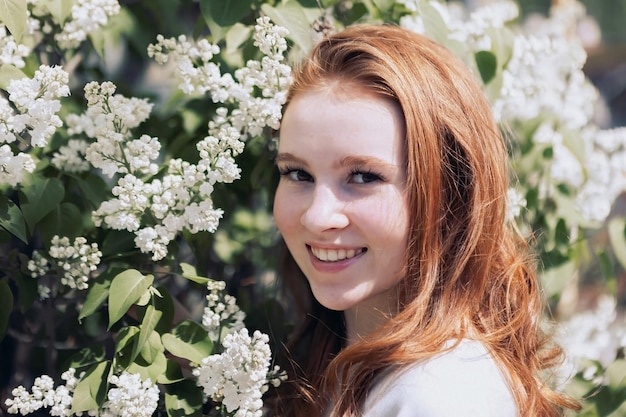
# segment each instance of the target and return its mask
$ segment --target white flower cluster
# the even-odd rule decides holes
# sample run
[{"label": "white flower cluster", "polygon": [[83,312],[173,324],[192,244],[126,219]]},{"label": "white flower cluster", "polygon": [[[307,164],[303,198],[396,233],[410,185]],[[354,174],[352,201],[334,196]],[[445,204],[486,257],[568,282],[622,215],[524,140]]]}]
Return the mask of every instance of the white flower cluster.
[{"label": "white flower cluster", "polygon": [[8,100],[0,95],[0,184],[7,184],[14,186],[22,182],[26,173],[34,171],[35,162],[30,154],[18,151],[16,155],[10,145],[17,141],[26,142],[29,138],[30,146],[42,148],[47,145],[49,140],[58,127],[62,126],[62,122],[57,114],[61,108],[60,98],[70,95],[68,84],[68,73],[61,68],[41,65],[32,78],[24,78],[11,81],[6,89],[9,94]]},{"label": "white flower cluster", "polygon": [[[411,0],[400,0],[412,13],[420,10],[419,3],[426,3],[434,8],[442,18],[448,31],[448,38],[459,42],[463,44],[465,52],[489,51],[492,47],[492,39],[488,32],[491,28],[502,28],[506,23],[515,19],[519,14],[518,6],[515,2],[507,0],[492,2],[476,9],[467,17],[464,8],[455,3],[444,4],[437,1]],[[420,33],[426,32],[423,17],[418,14],[412,14],[401,17],[400,25]]]},{"label": "white flower cluster", "polygon": [[[145,135],[138,139],[130,140],[130,130],[147,118],[151,108],[145,101],[114,96],[115,86],[110,83],[90,83],[85,88],[89,109],[85,115],[68,118],[67,123],[71,133],[83,133],[97,140],[87,148],[86,158],[108,175],[124,174],[112,191],[114,198],[105,202],[92,214],[96,226],[106,225],[114,229],[135,232],[135,244],[143,253],[152,253],[152,259],[156,261],[166,257],[168,244],[184,229],[194,233],[202,231],[214,232],[224,212],[214,207],[211,198],[215,183],[229,183],[241,177],[234,158],[244,150],[244,139],[261,134],[265,127],[278,128],[287,87],[290,82],[290,67],[282,63],[286,45],[284,29],[273,26],[267,18],[260,18],[256,27],[255,43],[265,55],[260,62],[250,61],[233,76],[221,73],[218,65],[211,61],[220,49],[206,40],[190,43],[185,36],[174,39],[157,38],[158,43],[149,47],[148,54],[161,64],[171,59],[176,62],[182,90],[188,94],[209,94],[215,102],[226,103],[233,108],[231,112],[225,107],[220,107],[209,125],[209,135],[197,143],[199,162],[194,164],[178,159],[169,160],[167,171],[162,178],[145,179],[145,175],[156,175],[158,166],[152,161],[158,159],[160,147],[158,140]],[[146,218],[151,218],[152,224],[144,224]],[[261,97],[255,97],[256,91],[261,91]]]},{"label": "white flower cluster", "polygon": [[61,32],[56,34],[55,38],[59,45],[63,49],[72,49],[78,47],[87,37],[91,33],[106,25],[110,17],[119,14],[121,8],[117,0],[78,0],[72,7],[70,19],[63,23]]},{"label": "white flower cluster", "polygon": [[[167,173],[162,179],[154,179],[150,182],[145,182],[131,174],[122,177],[112,191],[115,198],[104,202],[93,214],[94,223],[98,226],[104,223],[114,229],[136,232],[135,244],[144,253],[153,253],[153,260],[159,260],[167,255],[167,246],[183,228],[195,233],[202,231],[215,232],[223,213],[222,210],[214,208],[210,196],[216,181],[230,182],[235,176],[221,169],[232,167],[234,162],[227,152],[213,160],[203,159],[197,166],[176,158],[169,161]],[[147,211],[157,223],[141,227],[142,217]],[[202,141],[197,147],[204,146]]]},{"label": "white flower cluster", "polygon": [[132,130],[148,118],[153,106],[146,99],[130,98],[115,94],[116,86],[110,82],[99,83],[90,81],[84,88],[88,107],[86,112],[81,115],[72,114],[67,117],[68,133],[72,135],[83,134],[96,141],[89,145],[85,151],[86,159],[95,167],[101,169],[104,174],[111,177],[118,173],[132,173],[138,175],[156,173],[158,166],[153,162],[159,155],[160,145],[157,139],[145,135],[137,139],[132,137]]},{"label": "white flower cluster", "polygon": [[[193,375],[197,377],[197,385],[203,388],[204,393],[214,401],[221,403],[227,412],[237,417],[262,417],[262,396],[268,387],[268,375],[273,375],[270,371],[270,365],[271,355],[268,336],[256,330],[251,338],[245,328],[240,331],[229,334],[223,340],[224,353],[209,356],[203,360],[199,367],[193,369]],[[277,379],[272,376],[273,381]],[[274,374],[278,370],[274,369]]]},{"label": "white flower cluster", "polygon": [[238,331],[244,328],[245,313],[239,307],[236,302],[236,298],[226,293],[226,283],[223,281],[208,281],[207,286],[209,293],[206,297],[208,303],[204,310],[202,318],[202,325],[206,327],[210,338],[213,342],[217,342],[222,335],[223,329],[233,332]]},{"label": "white flower cluster", "polygon": [[561,371],[564,375],[564,381],[579,372],[583,372],[583,377],[589,380],[598,378],[597,383],[602,383],[602,370],[590,361],[596,361],[601,367],[605,367],[615,361],[621,350],[626,349],[626,317],[620,317],[616,310],[616,302],[614,298],[609,296],[604,296],[599,301],[597,307],[593,310],[587,310],[577,314],[560,324],[559,341],[566,354],[566,360]]},{"label": "white flower cluster", "polygon": [[[165,39],[161,34],[157,38],[157,43],[149,46],[147,54],[161,64],[172,60],[176,66],[176,77],[179,81],[179,89],[188,94],[209,94],[215,103],[231,104],[235,107],[229,115],[227,108],[221,108],[210,126],[210,135],[217,136],[221,130],[232,128],[241,133],[243,139],[261,134],[265,125],[277,130],[280,122],[282,106],[286,97],[286,91],[291,81],[291,68],[283,62],[287,45],[285,39],[287,33],[286,29],[272,24],[267,16],[258,18],[255,28],[254,43],[264,55],[260,61],[251,60],[247,62],[245,67],[237,69],[233,76],[228,73],[222,74],[218,65],[210,60],[221,51],[218,46],[210,44],[206,39],[191,43],[184,34],[176,38]],[[256,97],[256,91],[261,91],[261,97]]]},{"label": "white flower cluster", "polygon": [[591,128],[586,130],[583,135],[585,146],[585,176],[586,180],[576,197],[577,206],[584,217],[590,220],[603,221],[609,215],[612,206],[617,197],[626,190],[626,127],[605,130],[600,130]]},{"label": "white flower cluster", "polygon": [[[68,237],[60,237],[55,235],[51,241],[51,245],[49,252],[50,259],[45,258],[39,251],[34,251],[32,259],[28,263],[28,269],[31,273],[31,277],[35,278],[46,275],[54,266],[60,277],[61,284],[72,289],[84,290],[88,288],[88,280],[91,273],[96,270],[103,253],[99,251],[97,243],[87,244],[87,240],[83,237],[76,237],[71,245]],[[45,297],[45,293],[49,293],[44,289],[40,289],[40,296]]]},{"label": "white flower cluster", "polygon": [[503,83],[499,98],[494,104],[494,113],[502,120],[528,120],[543,115],[550,114],[568,129],[579,129],[588,124],[593,116],[593,104],[598,98],[596,90],[586,78],[582,70],[586,58],[586,54],[580,43],[563,37],[539,37],[517,35],[514,41],[513,55],[503,73]]},{"label": "white flower cluster", "polygon": [[79,380],[75,376],[75,369],[71,368],[62,374],[61,379],[66,383],[54,389],[54,380],[46,374],[36,378],[30,392],[21,385],[11,391],[13,398],[6,399],[7,412],[11,414],[16,414],[27,415],[36,411],[42,408],[50,408],[49,415],[67,417],[71,415],[71,405],[73,392]]},{"label": "white flower cluster", "polygon": [[523,209],[526,207],[527,201],[519,190],[514,188],[509,188],[507,191],[507,213],[506,217],[507,221],[514,221],[518,217],[519,217]]},{"label": "white flower cluster", "polygon": [[124,372],[119,376],[113,375],[109,378],[109,382],[117,387],[108,390],[107,401],[102,405],[101,417],[148,417],[152,416],[158,405],[159,397],[159,388],[148,379],[143,381],[140,375]]},{"label": "white flower cluster", "polygon": [[13,36],[7,32],[6,26],[0,24],[0,65],[12,65],[18,68],[22,68],[26,65],[24,60],[30,53],[30,48],[27,46],[22,44],[18,44]]},{"label": "white flower cluster", "polygon": [[77,139],[70,139],[66,145],[60,147],[57,153],[54,154],[51,160],[51,164],[59,170],[69,173],[78,173],[90,171],[91,166],[85,158],[86,153],[89,143],[83,140]]}]

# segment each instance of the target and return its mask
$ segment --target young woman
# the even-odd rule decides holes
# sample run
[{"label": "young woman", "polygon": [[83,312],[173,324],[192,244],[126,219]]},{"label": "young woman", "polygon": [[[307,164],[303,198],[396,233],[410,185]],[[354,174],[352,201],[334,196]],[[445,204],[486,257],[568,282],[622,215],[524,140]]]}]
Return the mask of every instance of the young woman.
[{"label": "young woman", "polygon": [[527,247],[506,221],[507,151],[483,93],[464,64],[443,47],[420,35],[393,26],[353,26],[320,42],[296,73],[281,126],[276,164],[281,176],[275,198],[274,217],[289,251],[284,277],[303,313],[289,351],[293,363],[291,381],[280,398],[278,415],[295,416],[439,417],[466,416],[558,416],[564,408],[577,408],[577,403],[553,391],[543,380],[543,372],[558,364],[561,351],[541,333],[542,299]]}]

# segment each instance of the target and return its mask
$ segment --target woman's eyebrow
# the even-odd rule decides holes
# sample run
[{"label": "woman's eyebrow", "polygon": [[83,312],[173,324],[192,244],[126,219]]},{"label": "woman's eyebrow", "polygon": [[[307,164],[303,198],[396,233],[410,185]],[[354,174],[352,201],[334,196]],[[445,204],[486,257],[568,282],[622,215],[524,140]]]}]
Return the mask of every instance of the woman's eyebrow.
[{"label": "woman's eyebrow", "polygon": [[277,154],[274,160],[275,165],[276,164],[281,163],[294,163],[300,165],[307,165],[306,161],[303,159],[291,153],[286,152],[282,152]]},{"label": "woman's eyebrow", "polygon": [[388,162],[378,158],[370,156],[359,156],[351,155],[343,158],[339,161],[339,167],[349,166],[353,166],[364,165],[385,168],[390,169],[388,168],[396,169],[400,166]]}]

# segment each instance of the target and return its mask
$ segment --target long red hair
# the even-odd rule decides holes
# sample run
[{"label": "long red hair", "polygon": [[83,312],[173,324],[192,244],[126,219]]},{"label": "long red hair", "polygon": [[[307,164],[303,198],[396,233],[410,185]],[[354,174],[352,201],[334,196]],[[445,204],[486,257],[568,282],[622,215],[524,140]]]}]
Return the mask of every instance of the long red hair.
[{"label": "long red hair", "polygon": [[541,330],[543,303],[533,261],[526,243],[506,220],[506,200],[508,185],[508,155],[504,141],[482,90],[467,67],[444,47],[421,35],[393,26],[356,25],[321,40],[295,74],[288,100],[305,91],[327,87],[337,81],[369,91],[396,102],[404,114],[406,138],[405,147],[407,182],[407,198],[412,215],[406,257],[406,275],[399,285],[398,314],[365,339],[344,347],[345,326],[341,312],[327,310],[313,298],[306,279],[289,256],[283,279],[301,308],[302,319],[290,346],[292,382],[285,385],[295,395],[281,394],[284,415],[315,417],[332,405],[334,416],[357,415],[374,380],[384,369],[427,359],[441,352],[447,341],[469,338],[482,342],[489,350],[506,377],[522,415],[547,417],[562,415],[562,408],[578,408],[578,403],[551,389],[539,374],[558,365],[562,352]]}]

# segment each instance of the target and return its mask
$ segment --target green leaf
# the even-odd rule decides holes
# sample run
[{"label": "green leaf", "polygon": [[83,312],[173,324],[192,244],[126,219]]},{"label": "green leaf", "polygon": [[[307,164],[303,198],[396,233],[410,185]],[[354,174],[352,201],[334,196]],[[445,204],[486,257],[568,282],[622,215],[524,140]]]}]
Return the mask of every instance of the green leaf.
[{"label": "green leaf", "polygon": [[229,29],[226,35],[226,46],[225,53],[230,54],[236,53],[240,49],[241,45],[249,39],[253,30],[250,26],[244,25],[240,23],[237,23]]},{"label": "green leaf", "polygon": [[5,65],[0,65],[0,89],[6,90],[12,80],[18,80],[23,78],[27,78],[27,76],[23,71],[12,65],[8,64],[3,64]]},{"label": "green leaf", "polygon": [[107,391],[108,383],[107,383],[110,372],[110,362],[101,362],[89,370],[80,380],[74,390],[72,402],[71,413],[75,414],[99,408],[102,404]]},{"label": "green leaf", "polygon": [[0,194],[0,226],[15,236],[23,242],[28,244],[28,239],[24,217],[18,206],[5,196]]},{"label": "green leaf", "polygon": [[243,19],[246,15],[250,13],[252,1],[250,0],[231,0],[227,1],[221,0],[200,0],[200,6],[203,16],[209,16],[214,22],[223,27],[233,25]]},{"label": "green leaf", "polygon": [[139,336],[136,344],[134,345],[132,354],[131,355],[131,361],[134,361],[136,357],[143,348],[146,343],[152,334],[157,334],[157,340],[159,335],[154,331],[162,315],[162,312],[155,309],[153,305],[148,305],[147,307],[141,323]]},{"label": "green leaf", "polygon": [[115,230],[107,230],[106,235],[102,242],[100,249],[104,257],[118,257],[123,254],[136,251],[134,243],[134,234],[131,233],[125,230],[121,231]]},{"label": "green leaf", "polygon": [[393,7],[396,2],[395,0],[373,0],[373,2],[379,10],[385,14],[388,14]]},{"label": "green leaf", "polygon": [[101,305],[108,299],[111,283],[115,276],[125,270],[119,267],[114,267],[100,274],[94,281],[90,283],[90,288],[87,294],[84,304],[78,317],[79,321],[86,317],[87,317],[96,312]]},{"label": "green leaf", "polygon": [[11,33],[11,34],[19,44],[25,31],[27,22],[27,7],[26,0],[0,0],[0,21],[2,21]]},{"label": "green leaf", "polygon": [[176,361],[167,359],[166,371],[157,378],[157,383],[162,384],[172,384],[181,381],[185,379],[182,373],[181,367]]},{"label": "green leaf", "polygon": [[[37,279],[33,279],[30,275],[22,273],[16,270],[11,277],[16,283],[17,288],[19,288],[18,295],[18,301],[21,308],[25,310],[29,310],[38,298],[38,288]],[[29,259],[25,254],[19,254],[20,264],[25,265],[28,263]]]},{"label": "green leaf", "polygon": [[426,34],[437,42],[444,44],[446,44],[448,32],[446,23],[437,9],[425,1],[418,3],[418,14],[422,17],[424,24]]},{"label": "green leaf", "polygon": [[495,77],[497,70],[497,59],[496,55],[491,52],[487,51],[480,51],[475,54],[475,58],[477,66],[484,84],[488,84]]},{"label": "green leaf", "polygon": [[31,231],[33,230],[35,225],[49,213],[56,209],[63,199],[65,193],[63,185],[60,179],[56,178],[46,178],[38,176],[33,176],[31,182],[22,189],[23,196],[20,200],[23,215]]},{"label": "green leaf", "polygon": [[128,366],[127,371],[131,373],[136,373],[140,375],[143,380],[147,379],[149,378],[152,382],[156,382],[163,373],[165,373],[167,368],[167,360],[163,351],[153,350],[154,355],[149,362],[143,362],[139,360],[142,356],[138,357],[136,361],[132,363]]},{"label": "green leaf", "polygon": [[39,228],[45,240],[50,241],[54,235],[65,236],[69,238],[74,238],[81,235],[83,230],[82,214],[77,206],[69,202],[63,202],[61,205],[56,207],[41,220],[39,224]]},{"label": "green leaf", "polygon": [[71,11],[72,5],[76,2],[73,0],[48,0],[46,3],[46,7],[53,18],[56,22],[60,24],[64,22],[71,15]]},{"label": "green leaf", "polygon": [[195,267],[189,264],[185,263],[180,264],[182,271],[182,276],[187,279],[202,285],[206,285],[210,280],[209,278],[198,276]]},{"label": "green leaf", "polygon": [[173,321],[175,311],[174,302],[168,290],[164,287],[158,287],[157,289],[161,296],[153,298],[153,302],[155,309],[161,312],[161,317],[155,329],[158,333],[163,334],[167,332],[171,329]]},{"label": "green leaf", "polygon": [[270,17],[275,24],[285,27],[289,32],[288,37],[292,39],[303,51],[307,52],[313,47],[313,40],[311,34],[311,28],[312,22],[310,22],[302,6],[293,1],[288,1],[276,7],[273,7],[266,3],[261,5],[261,10]]},{"label": "green leaf", "polygon": [[171,333],[164,334],[161,338],[164,346],[170,353],[181,358],[187,359],[195,363],[201,363],[201,361],[212,353],[213,345],[208,336],[208,332],[200,325],[192,321],[186,320],[177,325]]},{"label": "green leaf", "polygon": [[142,295],[138,301],[136,303],[137,306],[145,306],[150,302],[152,294],[150,290],[152,288],[148,288]]},{"label": "green leaf", "polygon": [[6,334],[8,328],[9,320],[10,315],[12,311],[14,300],[12,292],[10,288],[6,279],[2,279],[0,282],[0,342]]},{"label": "green leaf", "polygon": [[168,416],[171,417],[197,416],[198,417],[202,416],[202,406],[203,404],[201,388],[196,385],[192,380],[185,380],[167,386],[165,392],[165,404]]},{"label": "green leaf", "polygon": [[513,54],[513,49],[516,36],[512,30],[506,27],[492,27],[486,29],[485,34],[491,38],[491,51],[497,56],[500,69],[501,70],[508,64]]},{"label": "green leaf", "polygon": [[[116,351],[118,354],[123,352],[130,345],[132,344],[137,337],[139,332],[139,328],[135,326],[128,326],[121,329],[118,333],[116,339]],[[127,360],[126,361],[125,367],[129,365],[131,361]]]},{"label": "green leaf", "polygon": [[[158,356],[164,353],[165,349],[162,343],[160,335],[156,332],[152,331],[149,335],[146,341],[143,345],[140,351],[140,355],[143,360],[147,363],[152,363],[157,360]],[[156,381],[156,378],[153,378],[153,381]]]},{"label": "green leaf", "polygon": [[599,249],[596,253],[601,272],[605,281],[605,285],[611,294],[615,294],[616,280],[613,261],[607,252],[603,249]]},{"label": "green leaf", "polygon": [[568,261],[558,266],[550,268],[542,272],[542,283],[547,296],[552,297],[561,293],[569,281],[575,275],[576,265],[574,261]]},{"label": "green leaf", "polygon": [[80,313],[78,317],[79,322],[83,319],[87,317],[96,312],[99,307],[107,300],[109,293],[110,282],[95,282],[91,284],[89,291]]},{"label": "green leaf", "polygon": [[145,276],[135,269],[129,269],[117,275],[111,283],[109,291],[109,328],[125,315],[129,309],[153,283],[154,279],[153,275],[147,275]]},{"label": "green leaf", "polygon": [[96,175],[90,175],[85,178],[82,178],[78,176],[72,176],[72,177],[89,203],[91,204],[93,208],[97,208],[106,197],[108,187],[105,181],[100,177]]},{"label": "green leaf", "polygon": [[608,378],[608,384],[614,389],[621,387],[626,388],[626,359],[617,359],[607,367],[606,371],[606,375]]},{"label": "green leaf", "polygon": [[626,269],[626,219],[622,218],[615,218],[610,220],[608,224],[608,233],[612,249],[618,261],[622,267]]},{"label": "green leaf", "polygon": [[106,350],[104,344],[97,344],[90,347],[82,349],[71,357],[68,368],[73,368],[78,369],[97,364],[104,361],[106,358]]}]

